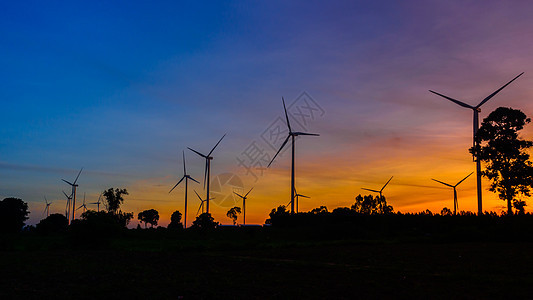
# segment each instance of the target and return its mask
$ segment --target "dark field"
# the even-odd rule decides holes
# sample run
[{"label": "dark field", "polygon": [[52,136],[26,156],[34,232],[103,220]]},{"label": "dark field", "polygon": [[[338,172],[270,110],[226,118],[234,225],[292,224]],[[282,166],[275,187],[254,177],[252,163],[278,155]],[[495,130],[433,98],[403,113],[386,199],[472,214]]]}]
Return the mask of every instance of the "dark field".
[{"label": "dark field", "polygon": [[5,238],[0,261],[0,298],[92,298],[175,299],[182,295],[184,299],[205,298],[239,299],[344,298],[519,298],[531,298],[533,287],[533,243],[509,242],[454,242],[440,243],[424,239],[402,240],[377,240],[371,241],[343,239],[317,240],[306,238],[290,238],[290,234],[265,233],[260,231],[250,233],[172,234],[150,231],[132,232],[128,235],[106,240],[96,239],[86,240],[64,236],[18,236]]}]

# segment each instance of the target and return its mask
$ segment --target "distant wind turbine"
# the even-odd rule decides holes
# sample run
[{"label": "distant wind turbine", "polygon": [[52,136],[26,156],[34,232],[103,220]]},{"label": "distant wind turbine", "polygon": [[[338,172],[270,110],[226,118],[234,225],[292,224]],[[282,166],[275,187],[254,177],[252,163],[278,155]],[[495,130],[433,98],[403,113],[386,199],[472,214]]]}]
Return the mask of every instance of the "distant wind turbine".
[{"label": "distant wind turbine", "polygon": [[209,198],[203,199],[202,199],[198,193],[194,190],[193,190],[201,202],[198,210],[196,215],[198,216],[198,215],[201,209],[203,214],[204,212],[204,202],[208,203],[208,200],[211,200],[215,198],[207,199]]},{"label": "distant wind turbine", "polygon": [[382,192],[384,189],[392,179],[393,177],[392,175],[391,177],[380,190],[376,190],[365,188],[363,188],[361,189],[369,191],[379,193],[381,199],[382,195]]},{"label": "distant wind turbine", "polygon": [[[481,111],[481,106],[519,77],[524,74],[524,71],[510,81],[494,92],[482,100],[477,106],[473,106],[431,90],[428,90],[432,93],[442,97],[463,107],[473,110],[473,146],[476,147],[476,135],[479,128],[479,114]],[[479,160],[475,160],[476,162],[477,187],[478,209],[478,215],[482,215],[482,198],[481,175],[481,163]]]},{"label": "distant wind turbine", "polygon": [[83,212],[86,212],[87,210],[87,208],[85,202],[86,198],[85,200],[85,194],[84,192],[83,204],[75,210],[79,210],[79,209],[83,208]]},{"label": "distant wind turbine", "polygon": [[72,188],[72,194],[71,192],[72,198],[72,219],[70,220],[69,221],[69,225],[71,221],[75,219],[75,208],[76,196],[76,192],[78,185],[77,186],[77,181],[83,169],[84,168],[81,168],[78,174],[73,183],[70,182],[63,179],[62,179],[65,183],[69,184]]},{"label": "distant wind turbine", "polygon": [[233,193],[235,194],[239,197],[242,198],[243,202],[243,225],[246,225],[246,200],[248,195],[253,189],[253,187],[243,196],[235,192]]},{"label": "distant wind turbine", "polygon": [[97,202],[90,203],[88,203],[93,205],[96,204],[97,206],[97,212],[99,212],[99,207],[101,203],[101,199],[102,193],[101,193],[98,198]]},{"label": "distant wind turbine", "polygon": [[211,155],[215,149],[221,141],[225,136],[227,134],[224,134],[221,138],[207,155],[205,155],[193,149],[188,147],[188,149],[194,152],[205,159],[206,161],[204,177],[204,189],[206,184],[207,184],[206,208],[206,212],[209,213],[209,203],[210,197],[209,199],[210,185],[210,164],[212,159]]},{"label": "distant wind turbine", "polygon": [[453,185],[437,180],[432,178],[432,180],[447,186],[453,188],[454,194],[454,214],[455,216],[458,208],[458,204],[456,187],[470,176],[475,172],[471,172],[471,173],[457,183],[458,184]]},{"label": "distant wind turbine", "polygon": [[50,206],[52,203],[51,201],[50,204],[47,200],[46,196],[44,196],[45,201],[46,205],[44,210],[43,213],[43,214],[46,213],[47,218],[49,215],[49,210]]},{"label": "distant wind turbine", "polygon": [[279,149],[268,165],[267,167],[269,167],[286,144],[291,138],[292,146],[292,153],[291,176],[291,202],[290,200],[291,206],[291,213],[294,214],[295,210],[295,202],[294,202],[296,194],[295,189],[295,137],[300,136],[319,136],[319,134],[306,133],[302,132],[293,132],[290,124],[285,104],[283,97],[282,96],[282,100],[288,129],[288,135]]},{"label": "distant wind turbine", "polygon": [[70,215],[70,210],[72,197],[72,193],[70,196],[68,195],[63,191],[62,191],[65,196],[67,199],[65,215],[67,219],[67,220],[71,220],[69,219]]},{"label": "distant wind turbine", "polygon": [[195,182],[199,183],[199,182],[187,174],[186,168],[186,164],[185,160],[184,151],[183,152],[183,176],[169,192],[170,194],[185,178],[185,202],[184,221],[184,228],[188,227],[187,226],[187,203],[188,185],[188,181],[189,179],[194,181]]},{"label": "distant wind turbine", "polygon": [[299,197],[307,198],[311,198],[308,196],[306,196],[302,194],[297,193],[295,194],[296,198],[296,213],[298,213],[299,209]]}]

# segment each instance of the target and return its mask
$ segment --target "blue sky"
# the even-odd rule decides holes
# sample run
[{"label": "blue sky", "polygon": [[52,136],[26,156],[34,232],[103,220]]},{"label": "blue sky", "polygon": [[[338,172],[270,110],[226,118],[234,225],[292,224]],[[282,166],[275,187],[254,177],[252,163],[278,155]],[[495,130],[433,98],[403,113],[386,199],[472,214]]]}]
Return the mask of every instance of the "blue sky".
[{"label": "blue sky", "polygon": [[[143,1],[105,2],[23,2],[0,3],[1,117],[5,125],[0,129],[0,197],[17,196],[30,203],[33,222],[40,220],[44,195],[58,203],[51,211],[62,212],[62,190],[68,188],[59,180],[73,178],[81,167],[86,168],[80,179],[80,190],[93,200],[104,187],[127,187],[131,192],[124,210],[136,212],[153,207],[160,209],[163,223],[174,209],[182,209],[182,189],[175,195],[168,195],[168,190],[181,175],[181,151],[188,146],[207,152],[225,132],[229,134],[217,149],[213,173],[232,172],[244,176],[245,186],[256,185],[257,208],[249,207],[250,219],[260,224],[272,208],[283,203],[288,194],[289,157],[283,157],[257,182],[249,179],[234,159],[282,113],[281,96],[289,102],[306,90],[326,112],[308,128],[321,134],[320,138],[298,142],[298,186],[307,189],[313,200],[305,210],[327,203],[330,208],[351,203],[362,186],[379,185],[395,174],[388,197],[396,209],[415,211],[427,208],[439,211],[451,196],[428,181],[430,177],[440,175],[442,180],[457,181],[473,169],[467,149],[471,143],[471,113],[426,92],[430,88],[474,104],[522,71],[527,73],[483,107],[482,118],[498,106],[507,105],[532,113],[529,67],[532,61],[533,43],[530,37],[532,5],[526,1],[505,2],[497,1],[338,1],[326,3],[316,1],[222,2],[147,2]],[[202,161],[189,151],[186,155],[191,173],[197,180],[203,177]],[[464,181],[465,209],[474,209],[474,179]],[[497,209],[499,202],[487,192],[488,209]],[[225,223],[225,208],[221,206],[214,216]]]}]

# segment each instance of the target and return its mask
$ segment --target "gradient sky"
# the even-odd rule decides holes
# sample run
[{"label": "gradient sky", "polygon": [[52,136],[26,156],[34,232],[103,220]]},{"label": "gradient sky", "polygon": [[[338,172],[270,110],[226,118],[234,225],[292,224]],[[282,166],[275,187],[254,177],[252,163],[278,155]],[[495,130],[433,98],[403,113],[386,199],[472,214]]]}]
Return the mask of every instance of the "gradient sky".
[{"label": "gradient sky", "polygon": [[[65,200],[61,191],[70,189],[61,179],[73,180],[81,166],[85,168],[79,180],[78,198],[94,202],[103,189],[117,186],[130,190],[122,210],[137,213],[145,209],[156,208],[165,227],[173,210],[183,211],[183,186],[178,187],[172,194],[167,193],[182,175],[181,151],[189,147],[207,153],[224,133],[228,134],[213,154],[212,176],[228,173],[241,179],[245,190],[255,186],[247,202],[247,222],[262,224],[272,208],[290,201],[290,158],[287,152],[256,180],[236,161],[253,141],[260,141],[262,134],[283,114],[281,96],[290,104],[305,91],[324,111],[305,126],[321,137],[304,137],[296,142],[297,191],[312,197],[300,201],[301,212],[326,204],[329,210],[339,206],[350,206],[363,187],[378,189],[394,174],[384,194],[397,211],[415,212],[427,209],[437,212],[446,206],[453,208],[453,191],[431,181],[430,177],[454,184],[475,169],[468,151],[472,138],[472,112],[427,92],[429,88],[474,105],[519,73],[525,74],[482,107],[481,119],[500,105],[518,108],[533,116],[533,75],[532,3],[528,1],[460,1],[285,1],[205,3],[179,1],[65,1],[5,1],[0,4],[0,98],[2,102],[0,137],[0,198],[16,196],[30,203],[30,225],[43,217],[44,196],[53,201],[51,212],[64,212]],[[477,211],[474,175],[458,187],[459,209]],[[225,185],[211,209],[216,220],[228,225],[231,221],[224,215],[232,203],[219,201],[235,189]],[[203,182],[203,160],[190,151],[186,152],[189,174]],[[488,182],[484,180],[484,210],[500,211],[506,204],[486,189]],[[189,222],[193,218],[199,203],[191,190]],[[532,139],[533,131],[527,128],[522,136]],[[202,185],[192,185],[203,196]],[[265,153],[273,155],[275,151],[265,148]]]}]

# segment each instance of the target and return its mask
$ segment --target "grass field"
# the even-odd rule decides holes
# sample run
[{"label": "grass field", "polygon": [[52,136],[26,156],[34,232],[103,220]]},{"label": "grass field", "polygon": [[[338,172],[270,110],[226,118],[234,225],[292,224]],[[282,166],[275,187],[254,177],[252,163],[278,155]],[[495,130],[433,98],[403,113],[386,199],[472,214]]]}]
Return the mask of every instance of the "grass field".
[{"label": "grass field", "polygon": [[441,243],[423,240],[375,240],[371,241],[344,239],[316,240],[305,238],[292,238],[287,234],[261,233],[210,235],[169,235],[146,231],[141,234],[129,235],[103,241],[99,240],[79,241],[60,236],[17,236],[10,239],[10,245],[0,252],[0,298],[93,298],[173,299],[220,298],[224,299],[365,298],[436,298],[440,299],[459,298],[530,298],[533,290],[533,243],[507,242],[455,242]]}]

